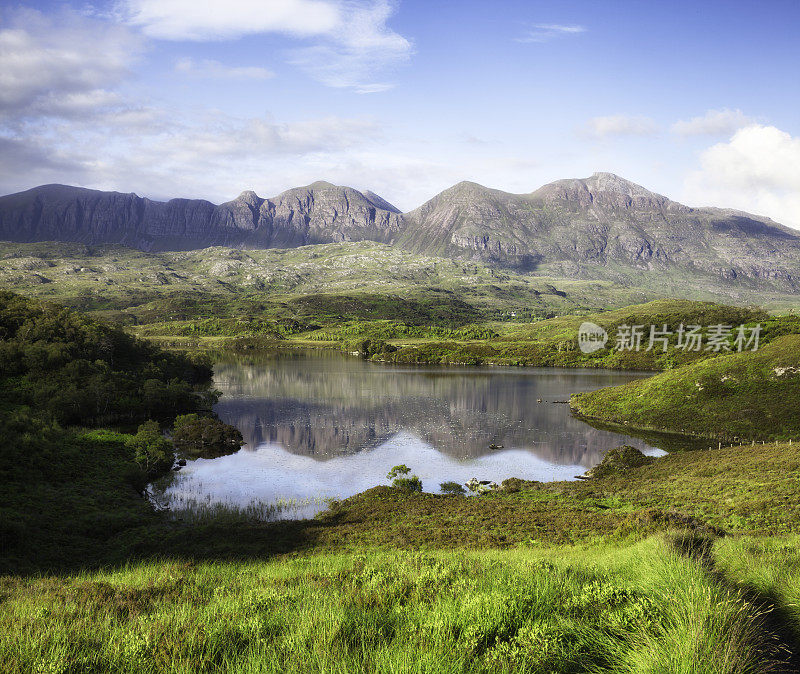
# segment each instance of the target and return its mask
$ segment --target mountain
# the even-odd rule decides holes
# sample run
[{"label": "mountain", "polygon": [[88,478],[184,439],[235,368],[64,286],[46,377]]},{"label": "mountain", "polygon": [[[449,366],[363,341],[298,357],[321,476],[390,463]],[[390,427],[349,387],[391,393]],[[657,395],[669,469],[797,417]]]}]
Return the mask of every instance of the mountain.
[{"label": "mountain", "polygon": [[779,225],[768,219],[731,210],[687,207],[610,173],[596,173],[589,178],[556,181],[528,194],[510,194],[467,182],[457,184],[405,216],[405,229],[397,243],[411,251],[448,257],[471,258],[528,271],[589,277],[646,270],[698,273],[728,280],[767,282],[793,290],[800,279],[800,232]]},{"label": "mountain", "polygon": [[390,243],[402,228],[402,219],[398,210],[377,196],[323,182],[318,182],[306,187],[291,189],[271,199],[263,199],[251,191],[245,191],[232,201],[217,205],[204,200],[174,199],[167,202],[154,201],[131,194],[99,191],[59,185],[45,185],[21,193],[0,197],[0,239],[21,242],[54,240],[92,244],[118,243],[145,250],[186,250],[218,245],[246,248],[294,247],[308,244],[368,240]]},{"label": "mountain", "polygon": [[800,233],[762,217],[725,209],[688,207],[610,173],[596,173],[589,178],[556,181],[527,194],[511,194],[469,182],[458,183],[406,215],[378,195],[321,182],[293,189],[266,200],[248,190],[232,201],[218,205],[202,200],[175,199],[161,203],[134,195],[49,185],[0,198],[0,239],[21,242],[56,240],[93,244],[118,243],[145,250],[187,250],[217,245],[242,248],[288,248],[308,244],[355,241],[390,243],[420,254],[480,261],[490,265],[551,276],[606,280],[629,286],[664,286],[681,295],[693,283],[709,289],[724,285],[794,292],[800,287]]}]

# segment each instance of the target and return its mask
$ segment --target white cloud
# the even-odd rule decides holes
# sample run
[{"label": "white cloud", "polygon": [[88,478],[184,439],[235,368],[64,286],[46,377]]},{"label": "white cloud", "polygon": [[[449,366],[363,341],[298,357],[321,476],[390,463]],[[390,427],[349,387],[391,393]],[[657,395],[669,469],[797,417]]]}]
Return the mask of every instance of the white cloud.
[{"label": "white cloud", "polygon": [[235,39],[247,35],[282,33],[298,38],[314,39],[314,44],[289,51],[290,61],[327,86],[352,89],[360,93],[373,93],[391,88],[392,84],[379,78],[380,74],[408,60],[414,50],[409,40],[390,29],[387,23],[397,7],[389,0],[227,0],[224,4],[215,2],[199,3],[194,0],[126,0],[126,10],[123,15],[130,24],[140,27],[146,35],[157,39],[202,41]]},{"label": "white cloud", "polygon": [[74,176],[82,170],[81,164],[72,158],[67,158],[52,152],[51,148],[39,144],[36,140],[31,138],[23,140],[0,137],[0,156],[4,157],[0,165],[0,184],[12,184],[24,177],[25,182],[19,184],[19,188],[27,188],[39,183],[58,181],[57,176],[69,175]]},{"label": "white cloud", "polygon": [[221,113],[206,114],[188,120],[173,109],[141,108],[77,119],[49,120],[28,124],[18,136],[0,136],[0,149],[15,171],[0,171],[0,191],[7,192],[29,188],[35,183],[68,182],[101,189],[132,190],[156,197],[191,196],[220,200],[230,198],[246,186],[262,188],[272,180],[285,181],[292,166],[297,174],[308,178],[318,164],[334,165],[349,153],[369,145],[381,136],[381,128],[373,120],[329,117],[293,122],[278,122],[267,117],[236,119]]},{"label": "white cloud", "polygon": [[657,123],[651,118],[643,116],[612,115],[592,118],[587,123],[580,131],[581,135],[585,135],[593,138],[600,139],[611,137],[628,136],[649,136],[657,134],[659,130]]},{"label": "white cloud", "polygon": [[[33,11],[20,11],[0,31],[0,56],[0,153],[5,161],[0,169],[0,190],[5,192],[28,188],[37,183],[65,182],[103,189],[135,190],[155,196],[203,196],[213,199],[228,198],[244,185],[263,187],[270,177],[285,181],[293,165],[295,176],[308,175],[321,166],[336,165],[343,157],[380,139],[382,131],[375,121],[367,118],[320,117],[315,119],[278,121],[268,117],[241,118],[203,108],[169,107],[124,95],[130,57],[141,45],[129,30],[105,20],[67,12],[49,17]],[[214,61],[188,60],[177,65],[185,72],[209,77],[264,78],[270,73],[262,68],[232,68]],[[364,55],[382,39],[367,33],[339,39]],[[365,25],[373,26],[381,21],[379,14]]]},{"label": "white cloud", "polygon": [[359,93],[372,93],[392,88],[392,84],[375,80],[373,76],[409,59],[413,50],[411,43],[404,37],[387,28],[386,24],[395,9],[393,4],[385,0],[378,0],[369,4],[351,4],[343,6],[341,23],[323,43],[294,51],[290,61],[302,68],[317,80],[329,86],[339,88],[352,88]]},{"label": "white cloud", "polygon": [[728,135],[739,129],[754,123],[754,119],[744,114],[741,110],[724,108],[717,110],[708,110],[704,115],[695,117],[688,120],[680,120],[672,125],[671,132],[683,136],[712,135]]},{"label": "white cloud", "polygon": [[198,41],[231,39],[250,34],[276,32],[299,36],[327,35],[341,23],[341,10],[337,3],[326,0],[235,0],[200,2],[196,0],[126,0],[124,15],[128,22],[141,28],[146,35],[157,39]]},{"label": "white cloud", "polygon": [[124,78],[141,45],[139,39],[126,28],[65,11],[51,17],[30,9],[21,9],[9,14],[7,23],[0,33],[0,116],[21,116],[31,114],[84,114],[89,108],[117,103],[111,90]]},{"label": "white cloud", "polygon": [[571,24],[570,25],[560,24],[533,24],[523,37],[516,38],[516,42],[529,43],[542,43],[547,42],[556,38],[583,33],[587,30],[584,26]]},{"label": "white cloud", "polygon": [[280,155],[300,156],[312,153],[327,153],[344,150],[361,144],[375,137],[378,132],[377,124],[369,120],[329,117],[305,121],[286,123],[280,123],[268,118],[255,118],[243,120],[224,118],[195,126],[180,129],[180,133],[170,132],[169,137],[152,149],[157,152],[167,152],[175,159],[189,163],[202,162],[203,157],[217,157],[234,162],[247,158],[253,158],[269,161]]},{"label": "white cloud", "polygon": [[686,181],[685,199],[691,203],[729,207],[765,215],[783,224],[800,228],[800,137],[795,137],[775,127],[755,124],[737,131],[729,141],[711,146],[700,157],[700,168],[689,175]]},{"label": "white cloud", "polygon": [[243,80],[253,79],[258,80],[264,80],[272,78],[275,74],[266,68],[253,66],[228,66],[214,60],[207,60],[197,61],[190,58],[182,58],[176,62],[175,69],[179,72],[205,78]]}]

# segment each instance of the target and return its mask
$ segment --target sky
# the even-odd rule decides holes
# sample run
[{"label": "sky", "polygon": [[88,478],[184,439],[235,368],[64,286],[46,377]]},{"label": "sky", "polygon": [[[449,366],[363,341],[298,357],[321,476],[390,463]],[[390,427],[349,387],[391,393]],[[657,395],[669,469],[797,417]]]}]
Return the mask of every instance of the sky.
[{"label": "sky", "polygon": [[719,0],[652,2],[637,0],[497,0],[493,2],[466,0],[117,0],[92,4],[68,0],[61,2],[0,2],[0,193],[11,193],[49,182],[128,192],[156,199],[183,197],[227,201],[249,188],[264,198],[318,180],[374,191],[406,212],[462,179],[517,193],[528,193],[553,180],[610,171],[689,205],[730,207],[763,215],[800,229],[800,3],[796,0]]}]

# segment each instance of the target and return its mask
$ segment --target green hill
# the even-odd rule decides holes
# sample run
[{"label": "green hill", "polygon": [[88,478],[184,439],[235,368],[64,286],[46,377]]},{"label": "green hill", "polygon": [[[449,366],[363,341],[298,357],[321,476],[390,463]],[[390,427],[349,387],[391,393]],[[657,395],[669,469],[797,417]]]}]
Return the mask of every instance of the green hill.
[{"label": "green hill", "polygon": [[629,426],[698,435],[717,438],[760,440],[800,439],[800,335],[786,335],[775,339],[757,351],[727,354],[685,366],[628,384],[572,396],[572,407],[578,413],[597,419]]}]

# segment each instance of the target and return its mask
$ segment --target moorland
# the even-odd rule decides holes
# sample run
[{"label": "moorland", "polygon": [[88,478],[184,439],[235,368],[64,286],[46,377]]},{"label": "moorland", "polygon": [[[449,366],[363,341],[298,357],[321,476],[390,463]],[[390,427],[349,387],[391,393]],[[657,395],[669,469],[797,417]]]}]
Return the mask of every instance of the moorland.
[{"label": "moorland", "polygon": [[[580,671],[677,672],[732,672],[797,671],[800,658],[798,599],[800,463],[800,327],[792,289],[717,282],[690,293],[680,274],[644,275],[642,284],[565,274],[530,273],[486,260],[431,256],[372,240],[263,250],[214,247],[200,250],[147,252],[114,244],[4,243],[0,251],[1,507],[0,658],[4,671],[576,672]],[[168,439],[178,418],[214,418],[213,361],[221,354],[309,348],[328,349],[379,363],[594,367],[652,371],[650,378],[572,397],[573,411],[592,424],[633,433],[668,433],[676,450],[659,459],[616,460],[627,453],[613,453],[584,480],[534,483],[516,476],[476,497],[382,485],[335,503],[314,519],[267,521],[248,509],[218,508],[188,522],[155,510],[143,494],[148,481],[172,468],[174,448]],[[759,328],[759,349],[737,349],[734,329],[718,349],[684,349],[678,342],[679,328],[696,324],[707,341],[714,326]],[[653,324],[672,334],[663,348],[626,349],[615,343],[621,327]],[[587,354],[578,348],[577,329],[586,320],[607,330],[607,347]]]}]

